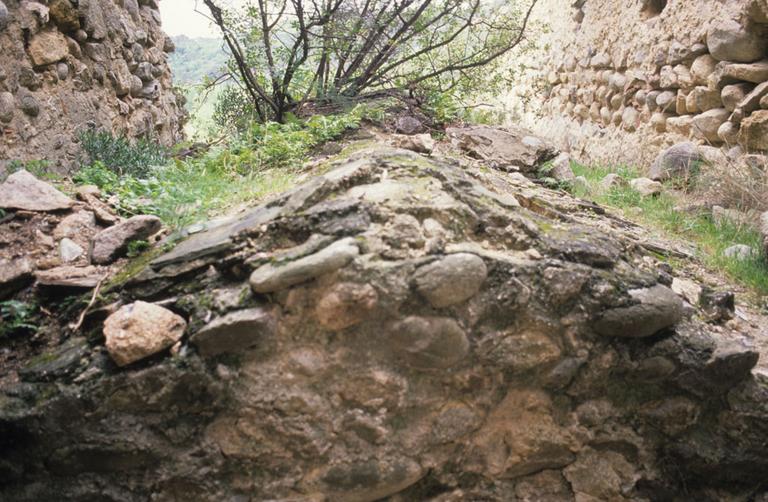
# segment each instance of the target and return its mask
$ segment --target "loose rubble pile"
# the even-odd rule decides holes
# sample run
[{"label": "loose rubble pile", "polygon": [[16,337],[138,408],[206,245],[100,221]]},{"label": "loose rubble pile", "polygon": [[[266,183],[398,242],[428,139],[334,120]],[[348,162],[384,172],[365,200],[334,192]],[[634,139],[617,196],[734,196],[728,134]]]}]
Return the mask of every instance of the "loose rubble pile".
[{"label": "loose rubble pile", "polygon": [[108,265],[125,256],[131,242],[145,240],[160,231],[162,225],[158,217],[145,215],[122,219],[116,216],[108,205],[98,198],[98,188],[91,186],[77,187],[77,202],[49,184],[39,180],[27,171],[21,170],[11,175],[0,186],[0,207],[5,215],[0,222],[0,301],[34,283],[39,287],[54,288],[93,288],[107,276]]},{"label": "loose rubble pile", "polygon": [[91,329],[73,336],[49,354],[20,371],[21,382],[0,388],[0,496],[10,500],[179,500],[432,501],[755,499],[767,496],[768,376],[748,338],[724,324],[733,314],[733,296],[686,281],[649,253],[663,248],[657,241],[639,237],[635,227],[594,205],[539,186],[517,173],[423,156],[404,150],[375,147],[339,160],[321,175],[241,215],[210,225],[126,280],[116,303],[96,306]]},{"label": "loose rubble pile", "polygon": [[57,159],[57,167],[71,168],[80,152],[76,137],[84,128],[97,127],[129,138],[149,136],[169,146],[180,140],[185,113],[181,96],[173,90],[166,54],[174,49],[172,41],[161,31],[158,5],[155,0],[129,0],[114,2],[101,0],[77,1],[64,0],[32,1],[0,0],[0,173],[10,160]]}]

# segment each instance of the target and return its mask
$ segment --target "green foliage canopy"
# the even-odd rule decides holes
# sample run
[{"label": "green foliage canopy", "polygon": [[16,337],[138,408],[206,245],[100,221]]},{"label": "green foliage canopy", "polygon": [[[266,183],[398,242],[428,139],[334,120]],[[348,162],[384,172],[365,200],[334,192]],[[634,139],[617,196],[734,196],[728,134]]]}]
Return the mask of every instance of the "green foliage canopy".
[{"label": "green foliage canopy", "polygon": [[535,0],[514,0],[505,2],[483,0],[250,0],[241,8],[224,8],[221,0],[203,0],[221,31],[231,54],[229,68],[239,87],[239,97],[248,99],[254,115],[262,121],[273,120],[283,122],[288,112],[307,100],[334,100],[393,90],[445,92],[487,90],[497,82],[499,72],[503,70],[502,58],[522,42]]}]

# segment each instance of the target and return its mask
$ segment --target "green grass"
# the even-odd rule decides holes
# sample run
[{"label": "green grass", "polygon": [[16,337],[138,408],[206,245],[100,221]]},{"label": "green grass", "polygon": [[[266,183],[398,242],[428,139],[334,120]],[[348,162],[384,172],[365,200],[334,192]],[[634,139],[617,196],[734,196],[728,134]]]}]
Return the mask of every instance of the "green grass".
[{"label": "green grass", "polygon": [[139,214],[154,214],[173,230],[223,213],[233,207],[243,203],[255,203],[271,193],[282,191],[290,187],[296,175],[295,170],[283,169],[268,169],[242,174],[227,169],[213,156],[187,161],[178,161],[154,167],[146,178],[141,179],[128,176],[117,176],[98,164],[85,167],[75,176],[78,183],[95,184],[106,194],[111,196],[120,213],[127,216]]},{"label": "green grass", "polygon": [[600,182],[608,173],[616,173],[627,181],[640,176],[639,170],[625,166],[611,168],[602,166],[585,166],[573,163],[572,168],[576,176],[584,176],[588,182],[586,186],[574,186],[571,191],[575,196],[591,200],[620,210],[629,219],[658,230],[668,237],[677,238],[695,245],[703,264],[709,268],[726,274],[734,280],[748,287],[761,296],[768,296],[768,260],[764,254],[744,260],[725,257],[723,251],[734,244],[745,244],[757,250],[762,250],[761,236],[754,228],[732,222],[716,224],[709,214],[684,212],[676,209],[682,201],[669,189],[657,197],[643,197],[629,186],[615,187],[606,191],[601,189]]},{"label": "green grass", "polygon": [[[82,167],[73,179],[76,183],[96,185],[107,195],[122,215],[153,214],[161,218],[167,226],[176,229],[218,215],[239,204],[253,204],[270,194],[286,190],[292,185],[299,169],[315,147],[342,136],[345,131],[358,128],[362,120],[378,113],[377,107],[359,105],[344,114],[312,117],[304,121],[295,120],[286,124],[251,124],[247,131],[232,139],[226,147],[214,149],[196,158],[158,162],[143,162],[146,156],[146,143],[130,144],[117,138],[112,139],[99,137],[99,148],[94,149],[90,163]],[[113,158],[114,144],[122,157],[141,162],[142,169],[134,169],[130,172],[116,170],[108,160]]]}]

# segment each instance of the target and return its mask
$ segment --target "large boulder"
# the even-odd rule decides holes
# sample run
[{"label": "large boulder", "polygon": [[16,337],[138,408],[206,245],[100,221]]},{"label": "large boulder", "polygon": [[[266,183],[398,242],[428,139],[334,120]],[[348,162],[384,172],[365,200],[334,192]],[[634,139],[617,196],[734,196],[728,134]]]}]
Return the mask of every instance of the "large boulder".
[{"label": "large boulder", "polygon": [[[768,464],[765,399],[768,383],[750,373],[759,355],[736,328],[708,324],[709,310],[727,316],[734,296],[701,292],[701,305],[683,305],[681,297],[667,287],[675,270],[654,254],[665,245],[595,206],[488,163],[441,161],[404,150],[374,147],[335,161],[320,174],[258,206],[196,233],[140,270],[140,260],[104,287],[82,320],[83,336],[56,343],[0,382],[0,434],[2,446],[0,497],[4,500],[314,500],[318,501],[435,500],[650,500],[736,498],[764,482]],[[73,323],[85,307],[77,302],[70,309]]]},{"label": "large boulder", "polygon": [[729,61],[743,63],[750,63],[758,60],[765,56],[766,48],[768,48],[768,41],[761,27],[753,25],[748,26],[731,19],[724,19],[711,25],[707,33],[707,44],[711,55],[721,61]]},{"label": "large boulder", "polygon": [[434,307],[441,308],[464,302],[475,295],[479,290],[487,276],[487,268],[481,258],[472,254],[460,253],[451,255],[418,269],[414,277],[417,289]]},{"label": "large boulder", "polygon": [[651,167],[649,173],[649,178],[656,181],[664,181],[679,178],[687,179],[693,175],[703,159],[696,145],[690,142],[683,142],[675,145],[661,152],[657,157]]},{"label": "large boulder", "polygon": [[19,209],[33,211],[54,211],[68,209],[74,204],[72,200],[49,184],[39,180],[25,170],[20,170],[10,175],[4,183],[0,184],[0,209]]},{"label": "large boulder", "polygon": [[602,335],[609,336],[639,338],[651,336],[663,329],[670,327],[682,320],[683,310],[682,301],[672,290],[662,285],[658,285],[651,288],[647,288],[629,291],[634,303],[626,307],[621,307],[608,310],[601,315],[594,328],[596,332]]},{"label": "large boulder", "polygon": [[718,135],[718,128],[729,119],[730,114],[725,108],[715,108],[707,111],[698,115],[694,116],[691,122],[691,129],[694,137],[702,139],[713,144],[719,144],[721,141]]}]

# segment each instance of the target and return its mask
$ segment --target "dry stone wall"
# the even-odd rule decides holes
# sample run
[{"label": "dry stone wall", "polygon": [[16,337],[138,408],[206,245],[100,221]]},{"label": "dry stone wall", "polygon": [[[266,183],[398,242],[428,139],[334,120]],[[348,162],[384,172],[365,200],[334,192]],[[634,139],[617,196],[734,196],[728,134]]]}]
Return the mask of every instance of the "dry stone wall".
[{"label": "dry stone wall", "polygon": [[662,148],[687,139],[724,148],[734,155],[768,150],[768,0],[576,0],[563,9],[562,0],[542,0],[537,7],[537,17],[551,28],[541,38],[538,51],[527,62],[529,66],[509,102],[515,109],[515,116],[537,132],[554,139],[563,147],[584,160],[603,162],[624,162],[647,166]]},{"label": "dry stone wall", "polygon": [[48,159],[55,170],[69,168],[78,157],[77,135],[82,128],[93,127],[132,137],[150,136],[167,145],[180,139],[184,115],[182,98],[174,92],[165,54],[173,50],[172,41],[162,32],[157,0],[52,0],[32,1],[0,0],[0,173],[10,160]]}]

